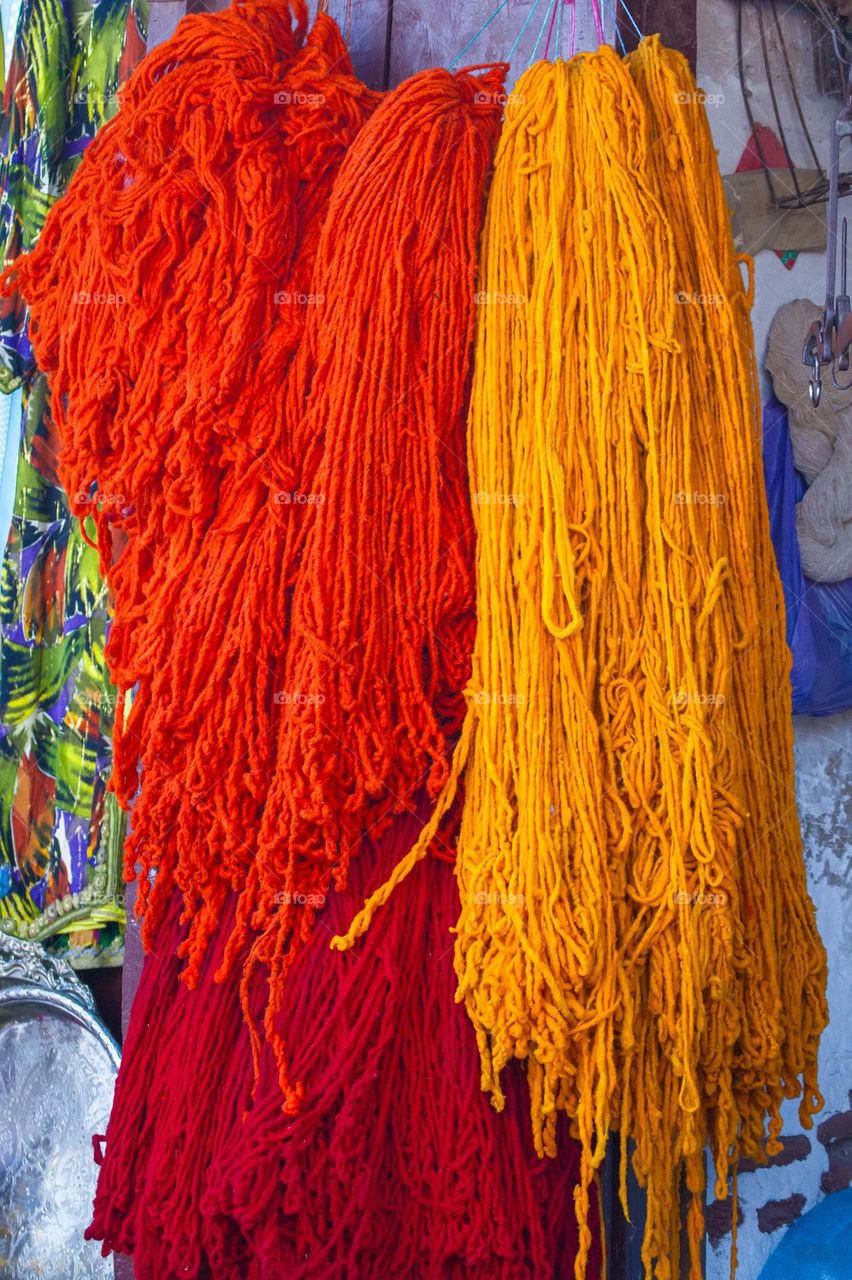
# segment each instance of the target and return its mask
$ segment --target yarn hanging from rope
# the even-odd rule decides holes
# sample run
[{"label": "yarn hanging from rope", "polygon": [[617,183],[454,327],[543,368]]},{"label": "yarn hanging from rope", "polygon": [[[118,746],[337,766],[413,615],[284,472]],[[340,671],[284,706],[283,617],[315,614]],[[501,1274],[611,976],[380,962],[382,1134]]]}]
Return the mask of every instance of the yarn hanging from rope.
[{"label": "yarn hanging from rope", "polygon": [[[291,1034],[283,979],[311,934],[318,904],[339,881],[368,824],[376,834],[424,788],[440,789],[461,716],[473,631],[472,535],[463,464],[466,384],[473,323],[474,262],[483,188],[499,125],[501,68],[481,76],[423,73],[386,99],[375,131],[339,174],[343,151],[377,104],[350,76],[333,24],[319,24],[300,48],[302,17],[275,33],[278,11],[270,6],[266,20],[274,37],[259,51],[241,28],[257,14],[247,8],[183,24],[137,95],[132,85],[111,138],[50,225],[50,253],[22,261],[10,276],[33,299],[36,332],[60,407],[72,488],[97,497],[98,539],[117,599],[112,657],[121,687],[139,686],[123,732],[116,787],[129,804],[141,771],[127,871],[138,861],[151,982],[139,1004],[140,1032],[128,1047],[90,1234],[135,1255],[142,1275],[204,1274],[206,1258],[243,1276],[250,1249],[234,1243],[229,1209],[218,1214],[219,1235],[208,1241],[200,1212],[221,1136],[237,1113],[231,1068],[249,1091],[255,1074],[244,1041],[229,1066],[221,1058],[234,1040],[233,1001],[236,979],[252,1029],[263,1019],[273,1048],[251,1037],[257,1071],[274,1048],[274,1074],[294,1111],[302,1096],[286,1075],[285,1045]],[[547,1257],[571,1242],[558,1210],[572,1165],[550,1170],[525,1151],[518,1126],[505,1148],[515,1171],[531,1170],[522,1199],[531,1235],[498,1237],[465,1245],[487,1274],[523,1273],[518,1248]],[[259,205],[240,201],[241,157],[274,127],[273,147],[295,162],[260,167],[270,185]],[[223,65],[230,70],[200,137],[173,108],[185,80],[211,82]],[[488,1203],[498,1217],[513,1203],[472,1148],[459,1221]],[[108,301],[93,325],[68,322],[80,292]],[[181,969],[180,1019],[166,1024],[169,980]],[[440,1148],[443,1118],[430,1112],[424,1140]],[[440,1245],[405,1234],[400,1256]],[[227,1102],[198,1108],[197,1080]],[[429,1028],[447,1023],[436,1002],[422,1014]],[[280,814],[298,836],[281,853]],[[179,163],[156,178],[186,130]],[[341,752],[335,733],[358,747],[354,764]],[[129,541],[111,566],[113,530]],[[398,1113],[398,1133],[425,1105]],[[551,1213],[541,1224],[533,1182]],[[127,1148],[121,1116],[137,1137]],[[352,334],[371,344],[353,353]],[[309,1091],[308,1115],[322,1107]],[[267,68],[273,43],[281,63]]]},{"label": "yarn hanging from rope", "polygon": [[[322,14],[305,41],[306,5],[284,3],[237,4],[219,14],[190,17],[145,60],[122,94],[120,109],[48,219],[42,247],[6,272],[33,301],[33,340],[50,379],[63,447],[59,471],[80,512],[94,513],[101,556],[116,604],[107,657],[120,697],[112,784],[125,807],[136,797],[125,862],[128,879],[138,872],[146,938],[152,936],[175,882],[183,889],[196,957],[214,928],[227,891],[242,887],[256,841],[273,762],[288,598],[304,508],[297,500],[284,505],[320,443],[285,428],[285,382],[308,315],[313,262],[334,179],[347,148],[379,100],[355,78],[336,24]],[[127,544],[111,565],[113,530]],[[133,709],[123,718],[124,693],[133,688]]]},{"label": "yarn hanging from rope", "polygon": [[[499,133],[503,65],[475,74],[437,69],[417,74],[388,95],[352,145],[335,183],[311,285],[325,303],[310,316],[288,390],[292,414],[301,416],[300,435],[308,441],[323,437],[322,458],[299,487],[311,497],[288,618],[290,634],[280,687],[286,701],[256,854],[248,873],[221,976],[251,942],[243,978],[246,1015],[252,974],[258,964],[271,973],[264,1030],[274,1044],[288,1111],[298,1109],[303,1085],[290,1077],[278,1018],[285,996],[287,970],[314,925],[315,903],[342,883],[366,830],[379,834],[394,813],[406,811],[424,786],[433,797],[443,784],[461,720],[473,641],[473,532],[465,469],[466,398],[473,331],[476,254],[485,182]],[[260,1031],[252,1041],[257,1060]]]},{"label": "yarn hanging from rope", "polygon": [[[789,657],[762,482],[755,370],[749,312],[702,100],[684,60],[650,38],[624,61],[611,50],[529,69],[508,101],[482,239],[469,453],[477,533],[477,633],[466,717],[448,782],[420,839],[333,946],[348,949],[422,856],[464,776],[464,802],[456,865],[461,901],[455,956],[458,990],[477,1032],[484,1088],[504,1107],[503,1072],[515,1058],[526,1064],[536,1149],[555,1152],[557,1116],[566,1111],[584,1150],[576,1203],[581,1231],[588,1218],[587,1192],[613,1129],[621,1134],[624,1211],[628,1139],[637,1178],[648,1194],[642,1259],[647,1277],[680,1276],[682,1178],[691,1194],[686,1216],[690,1276],[700,1278],[705,1144],[712,1148],[720,1198],[741,1155],[761,1162],[779,1150],[782,1099],[799,1096],[803,1125],[821,1105],[816,1078],[818,1038],[826,1022],[825,958],[807,891],[793,787]],[[582,1237],[574,1274],[582,1280],[589,1237]]]},{"label": "yarn hanging from rope", "polygon": [[[145,941],[152,939],[176,885],[185,902],[185,980],[192,986],[229,890],[241,895],[235,930],[218,975],[224,977],[251,939],[244,992],[258,963],[271,970],[269,1033],[283,1000],[284,973],[313,926],[314,900],[342,882],[365,829],[377,831],[424,786],[439,791],[463,711],[473,633],[473,546],[464,467],[465,401],[473,327],[473,281],[484,184],[499,131],[503,65],[474,74],[424,71],[390,93],[363,129],[377,99],[353,78],[336,26],[322,14],[303,47],[304,5],[236,6],[221,14],[185,21],[130,82],[120,110],[49,221],[38,249],[5,275],[31,301],[35,347],[53,385],[65,447],[60,467],[69,492],[97,498],[98,541],[116,601],[107,660],[121,693],[135,687],[132,710],[117,730],[115,788],[125,806],[135,797],[125,873],[138,875]],[[287,1077],[284,1045],[276,1044],[288,1106],[297,1108],[302,1090]],[[109,564],[112,527],[129,539],[116,565]],[[74,309],[79,294],[108,304]]]},{"label": "yarn hanging from rope", "polygon": [[[402,891],[401,912],[386,913],[357,958],[332,954],[327,935],[348,920],[372,878],[386,874],[423,825],[419,811],[398,817],[379,841],[368,839],[344,889],[329,896],[316,930],[291,966],[282,1020],[293,1049],[293,1070],[310,1084],[298,1117],[283,1114],[275,1054],[264,1044],[259,1078],[255,1083],[236,975],[218,984],[213,976],[234,921],[235,895],[230,895],[192,991],[180,980],[181,898],[176,891],[160,926],[135,996],[88,1236],[133,1256],[137,1280],[176,1280],[211,1275],[220,1280],[255,1280],[284,1273],[292,1280],[318,1280],[343,1272],[354,1279],[464,1276],[490,1280],[532,1280],[570,1266],[578,1243],[570,1196],[577,1176],[578,1150],[564,1128],[556,1161],[536,1157],[529,1129],[522,1069],[512,1070],[504,1115],[496,1116],[480,1089],[478,1053],[463,1009],[453,1007],[452,925],[459,908],[452,868],[433,857]],[[266,975],[256,971],[251,1006],[259,1019],[268,1000]],[[593,1204],[591,1226],[596,1240],[588,1280],[600,1276],[598,1206]]]}]

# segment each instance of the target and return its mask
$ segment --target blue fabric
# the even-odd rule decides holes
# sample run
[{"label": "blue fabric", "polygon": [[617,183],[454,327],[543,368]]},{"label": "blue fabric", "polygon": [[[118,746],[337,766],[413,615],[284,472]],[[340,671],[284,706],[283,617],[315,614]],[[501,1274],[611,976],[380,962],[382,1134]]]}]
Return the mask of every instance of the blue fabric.
[{"label": "blue fabric", "polygon": [[786,408],[774,396],[765,406],[763,422],[763,460],[772,539],[784,591],[787,619],[787,640],[793,656],[792,687],[794,713],[820,716],[833,714],[852,706],[852,578],[839,583],[816,583],[804,576],[796,532],[796,505],[805,491],[805,482],[794,466]]},{"label": "blue fabric", "polygon": [[760,1274],[759,1280],[849,1280],[852,1275],[852,1189],[830,1195],[788,1229]]}]

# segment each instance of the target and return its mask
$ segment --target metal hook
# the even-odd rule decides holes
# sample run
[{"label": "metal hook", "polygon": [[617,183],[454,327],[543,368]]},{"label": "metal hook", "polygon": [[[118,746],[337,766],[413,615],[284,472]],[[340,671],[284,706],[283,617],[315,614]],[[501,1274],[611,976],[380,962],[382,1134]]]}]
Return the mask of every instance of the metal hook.
[{"label": "metal hook", "polygon": [[811,366],[812,374],[808,387],[809,399],[815,407],[819,405],[821,397],[821,366],[820,349],[823,343],[824,330],[820,322],[816,321],[812,326],[805,342],[802,354],[802,363],[806,366]]},{"label": "metal hook", "polygon": [[[802,358],[805,365],[810,365],[813,371],[809,386],[809,398],[815,407],[819,405],[821,397],[821,366],[831,364],[833,385],[840,391],[852,391],[852,383],[845,385],[837,381],[837,371],[846,372],[850,366],[849,350],[852,345],[852,300],[847,292],[848,284],[847,276],[849,241],[847,218],[839,219],[841,139],[852,140],[852,72],[850,72],[846,102],[843,109],[833,122],[830,138],[828,219],[828,238],[826,260],[826,287],[825,304],[820,318],[812,324],[805,340]],[[838,239],[840,252],[840,282],[838,291]]]},{"label": "metal hook", "polygon": [[852,67],[852,62],[841,53],[839,35],[836,27],[832,26],[830,30],[831,37],[836,57],[839,63],[846,68]]}]

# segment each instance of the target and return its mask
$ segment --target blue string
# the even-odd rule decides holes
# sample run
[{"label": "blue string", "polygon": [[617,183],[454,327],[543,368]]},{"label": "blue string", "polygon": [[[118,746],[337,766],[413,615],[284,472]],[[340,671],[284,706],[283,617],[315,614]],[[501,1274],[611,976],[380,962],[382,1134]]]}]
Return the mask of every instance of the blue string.
[{"label": "blue string", "polygon": [[626,55],[626,48],[625,43],[620,31],[617,12],[609,0],[603,0],[614,20],[614,30],[623,55]]},{"label": "blue string", "polygon": [[513,57],[531,20],[539,6],[542,0],[535,0],[535,1],[520,30],[519,33],[512,46],[507,57],[506,61],[511,63]]},{"label": "blue string", "polygon": [[468,50],[480,37],[509,2],[509,0],[502,0],[498,7],[490,16],[482,26],[468,42],[453,61],[448,65],[451,70],[461,59]]},{"label": "blue string", "polygon": [[[549,0],[542,25],[531,56],[528,66],[535,60],[554,3],[558,4],[555,50],[555,58],[559,58],[563,6],[568,0]],[[608,0],[603,1],[614,19],[616,35],[623,54],[626,53],[626,47],[618,25],[617,4],[621,5],[639,39],[645,38],[625,0],[616,0],[615,6]],[[511,0],[501,0],[501,2],[471,39],[467,43],[449,66],[451,70],[483,34]],[[535,0],[505,60],[511,63],[527,29],[542,1]],[[580,0],[570,0],[571,3],[576,4]]]},{"label": "blue string", "polygon": [[634,29],[640,40],[644,39],[644,36],[631,12],[626,0],[619,0],[629,19]]},{"label": "blue string", "polygon": [[528,65],[528,69],[536,59],[537,52],[550,16],[553,5],[557,0],[549,0],[542,25],[531,56]]}]

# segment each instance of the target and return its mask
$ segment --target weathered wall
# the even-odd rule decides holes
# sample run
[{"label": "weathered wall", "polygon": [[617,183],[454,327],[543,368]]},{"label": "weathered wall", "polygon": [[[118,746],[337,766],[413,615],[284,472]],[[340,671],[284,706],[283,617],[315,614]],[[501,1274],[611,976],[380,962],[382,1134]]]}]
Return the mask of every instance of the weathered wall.
[{"label": "weathered wall", "polygon": [[[812,1207],[826,1192],[847,1186],[852,1176],[852,997],[848,978],[852,947],[852,839],[849,834],[852,806],[852,713],[820,720],[800,716],[796,722],[797,790],[811,889],[830,962],[829,995],[831,1022],[821,1048],[821,1083],[827,1106],[818,1128],[805,1136],[798,1123],[795,1104],[785,1114],[786,1152],[769,1168],[742,1174],[740,1182],[739,1280],[755,1280],[790,1220]],[[698,81],[711,99],[708,111],[723,173],[735,170],[749,132],[737,73],[734,0],[714,0],[698,4]],[[772,252],[762,252],[756,257],[754,324],[758,352],[763,352],[770,323],[779,305],[804,296],[822,302],[825,264],[823,254],[803,254],[789,272]],[[841,103],[837,98],[818,96],[813,77],[810,29],[801,7],[777,6],[807,120],[821,158],[826,161],[829,126]],[[756,121],[771,125],[773,120],[753,7],[747,4],[744,47],[747,83],[754,88],[752,104]],[[708,1280],[729,1280],[729,1207],[711,1205],[710,1218],[717,1244],[708,1251]],[[794,161],[807,168],[810,159],[788,89],[781,87],[781,110]],[[773,66],[778,67],[780,55],[770,5],[764,5]]]}]

